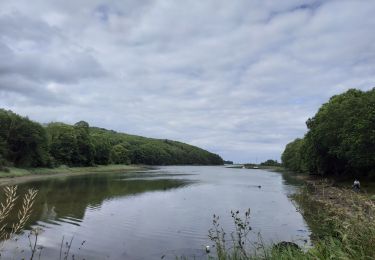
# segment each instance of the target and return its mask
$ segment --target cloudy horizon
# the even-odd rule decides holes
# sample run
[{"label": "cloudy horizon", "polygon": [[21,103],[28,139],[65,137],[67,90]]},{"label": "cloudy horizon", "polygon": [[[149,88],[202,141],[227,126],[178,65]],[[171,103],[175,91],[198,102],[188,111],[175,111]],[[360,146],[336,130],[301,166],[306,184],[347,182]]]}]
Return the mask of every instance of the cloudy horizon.
[{"label": "cloudy horizon", "polygon": [[375,87],[375,1],[299,0],[272,1],[262,0],[240,0],[174,1],[170,0],[116,1],[83,0],[79,1],[15,0],[2,0],[0,6],[0,108],[8,109],[42,123],[57,121],[69,123],[85,120],[91,125],[142,136],[177,140],[201,147],[236,162],[258,162],[268,159],[279,159],[286,144],[306,132],[305,121],[316,113],[319,107],[332,96],[353,88],[368,90]]}]

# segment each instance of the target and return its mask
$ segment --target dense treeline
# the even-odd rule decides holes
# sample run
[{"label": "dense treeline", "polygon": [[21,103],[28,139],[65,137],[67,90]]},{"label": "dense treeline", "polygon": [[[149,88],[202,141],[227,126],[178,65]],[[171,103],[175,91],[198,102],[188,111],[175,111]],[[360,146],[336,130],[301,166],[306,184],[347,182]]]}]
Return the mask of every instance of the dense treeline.
[{"label": "dense treeline", "polygon": [[41,125],[11,112],[10,111],[0,110],[0,167],[8,162],[12,162],[15,165],[21,165],[36,166],[48,164],[49,159],[48,148],[48,140],[46,131]]},{"label": "dense treeline", "polygon": [[260,166],[281,166],[281,163],[280,163],[276,160],[269,159],[265,161],[261,163],[260,162]]},{"label": "dense treeline", "polygon": [[282,161],[285,167],[298,172],[307,172],[322,175],[322,176],[333,175],[342,177],[357,176],[375,176],[375,88],[369,91],[363,91],[351,89],[340,95],[333,96],[328,103],[323,104],[315,116],[307,121],[308,132],[303,139],[297,139],[287,145],[282,155]]},{"label": "dense treeline", "polygon": [[51,123],[45,126],[9,111],[0,109],[0,168],[5,166],[30,167],[38,167],[43,166],[52,167],[60,165],[79,166],[84,166],[114,164],[124,164],[177,165],[186,164],[213,165],[224,164],[221,157],[200,148],[176,141],[155,139],[125,134],[105,129],[90,127],[88,123],[81,121],[73,125],[61,123]]}]

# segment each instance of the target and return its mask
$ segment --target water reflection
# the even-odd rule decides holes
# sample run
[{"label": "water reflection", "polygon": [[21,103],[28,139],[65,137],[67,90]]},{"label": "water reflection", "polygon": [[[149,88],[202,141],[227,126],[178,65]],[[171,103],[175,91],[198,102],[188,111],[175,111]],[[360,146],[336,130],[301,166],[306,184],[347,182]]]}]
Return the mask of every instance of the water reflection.
[{"label": "water reflection", "polygon": [[28,228],[39,220],[49,223],[60,224],[54,220],[62,222],[78,225],[84,217],[86,210],[99,210],[104,201],[126,196],[134,196],[141,193],[156,191],[164,191],[183,187],[195,183],[191,180],[181,179],[165,179],[166,174],[156,174],[150,175],[150,173],[135,173],[121,175],[107,174],[99,174],[80,176],[76,176],[71,178],[57,179],[50,179],[42,181],[26,183],[20,187],[20,194],[30,188],[38,189],[39,190],[32,214],[27,226]]},{"label": "water reflection", "polygon": [[[173,166],[135,173],[113,174],[99,174],[47,180],[27,183],[20,186],[20,190],[31,188],[39,189],[34,211],[26,228],[39,227],[43,229],[37,244],[43,245],[42,259],[54,259],[58,258],[62,237],[69,239],[75,237],[71,253],[86,259],[161,259],[175,259],[175,256],[195,256],[195,259],[206,259],[207,255],[204,251],[204,246],[209,244],[208,231],[212,226],[212,214],[221,215],[221,223],[225,230],[231,231],[234,227],[229,211],[234,209],[242,212],[251,207],[251,224],[255,235],[250,239],[256,239],[259,231],[266,242],[286,240],[291,240],[300,244],[309,237],[308,229],[302,217],[296,210],[287,195],[295,189],[294,185],[286,184],[280,174],[261,170],[229,169],[223,167]],[[2,256],[18,259],[29,257],[27,233],[17,236],[17,242],[7,241],[4,247],[6,252],[2,252]],[[82,249],[79,245],[86,240]]]}]

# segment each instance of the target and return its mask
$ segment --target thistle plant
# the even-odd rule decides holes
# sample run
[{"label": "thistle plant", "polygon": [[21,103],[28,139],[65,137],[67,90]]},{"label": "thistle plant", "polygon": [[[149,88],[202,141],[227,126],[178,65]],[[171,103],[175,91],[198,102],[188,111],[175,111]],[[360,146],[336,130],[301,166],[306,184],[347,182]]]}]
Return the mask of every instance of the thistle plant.
[{"label": "thistle plant", "polygon": [[240,211],[231,211],[231,216],[234,223],[235,229],[230,235],[233,246],[227,249],[226,233],[221,226],[219,222],[220,217],[216,215],[213,216],[213,227],[209,231],[209,239],[215,243],[216,251],[219,260],[230,259],[245,259],[249,258],[247,250],[248,246],[247,244],[250,243],[248,236],[252,229],[250,225],[250,208],[245,213],[243,218],[240,217]]}]

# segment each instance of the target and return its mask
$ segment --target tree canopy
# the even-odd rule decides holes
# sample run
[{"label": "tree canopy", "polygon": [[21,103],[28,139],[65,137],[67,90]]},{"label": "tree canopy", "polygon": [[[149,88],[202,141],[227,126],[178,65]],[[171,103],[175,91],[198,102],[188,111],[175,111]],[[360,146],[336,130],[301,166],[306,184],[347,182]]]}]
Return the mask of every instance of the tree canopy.
[{"label": "tree canopy", "polygon": [[50,123],[44,126],[7,110],[0,109],[0,171],[3,166],[12,165],[19,167],[31,167],[46,166],[51,167],[59,165],[80,166],[115,164],[125,164],[174,165],[190,164],[205,165],[220,165],[224,163],[220,156],[194,146],[171,140],[147,138],[89,126],[88,122],[82,121],[72,125],[56,122]]},{"label": "tree canopy", "polygon": [[269,159],[265,161],[259,164],[262,166],[280,166],[281,164],[276,160]]},{"label": "tree canopy", "polygon": [[353,175],[358,176],[363,176],[374,175],[375,163],[375,88],[369,91],[364,91],[351,89],[342,94],[331,97],[328,103],[323,104],[313,118],[307,120],[308,131],[303,139],[297,139],[287,145],[282,156],[282,160],[284,165],[294,171],[315,173],[323,176],[332,175],[344,177]]},{"label": "tree canopy", "polygon": [[45,165],[49,163],[48,142],[46,130],[41,125],[26,118],[13,113],[13,112],[0,109],[0,152],[2,158],[16,166],[20,166],[33,167]]}]

